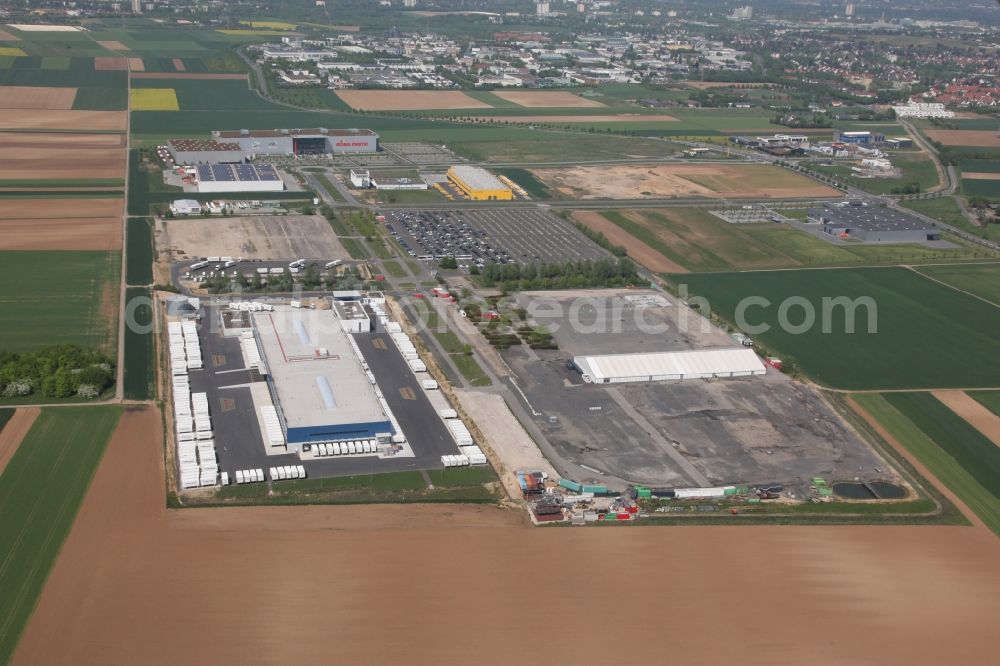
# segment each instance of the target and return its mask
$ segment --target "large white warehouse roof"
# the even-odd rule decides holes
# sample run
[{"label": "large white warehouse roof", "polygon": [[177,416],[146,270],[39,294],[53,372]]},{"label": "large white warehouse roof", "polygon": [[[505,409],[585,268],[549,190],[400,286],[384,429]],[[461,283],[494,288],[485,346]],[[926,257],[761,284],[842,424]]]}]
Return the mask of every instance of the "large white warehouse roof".
[{"label": "large white warehouse roof", "polygon": [[583,375],[584,381],[591,383],[611,383],[657,381],[719,377],[734,377],[766,374],[766,368],[752,349],[742,348],[671,352],[641,353],[574,357],[573,362]]}]

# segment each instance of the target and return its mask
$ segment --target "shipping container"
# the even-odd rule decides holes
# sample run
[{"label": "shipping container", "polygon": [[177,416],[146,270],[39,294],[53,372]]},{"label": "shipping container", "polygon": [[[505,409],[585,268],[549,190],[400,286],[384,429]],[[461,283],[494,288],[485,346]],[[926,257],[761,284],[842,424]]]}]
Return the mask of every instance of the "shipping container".
[{"label": "shipping container", "polygon": [[562,478],[558,482],[559,486],[575,493],[578,493],[582,491],[583,485],[577,482],[567,479]]}]

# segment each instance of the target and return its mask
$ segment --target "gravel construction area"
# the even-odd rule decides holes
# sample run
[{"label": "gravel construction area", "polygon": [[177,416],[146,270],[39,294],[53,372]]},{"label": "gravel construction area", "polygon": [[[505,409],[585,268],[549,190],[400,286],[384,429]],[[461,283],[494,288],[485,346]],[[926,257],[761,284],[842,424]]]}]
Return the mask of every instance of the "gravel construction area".
[{"label": "gravel construction area", "polygon": [[321,216],[292,215],[274,216],[260,216],[213,218],[163,219],[156,222],[155,238],[157,250],[174,261],[204,256],[228,256],[267,260],[289,260],[299,258],[323,257],[328,260],[350,258],[325,218]]},{"label": "gravel construction area", "polygon": [[[684,663],[715,664],[743,660],[779,665],[799,663],[803,654],[820,664],[909,664],[988,663],[995,651],[993,629],[1000,610],[1000,541],[986,530],[956,526],[686,526],[666,528],[530,529],[522,513],[488,506],[292,506],[173,510],[166,509],[160,415],[153,409],[126,412],[108,448],[12,660],[14,666],[211,663],[326,663],[333,647],[343,663],[468,665],[471,653],[484,666],[515,663],[529,653],[540,663],[660,663],[665,653]],[[628,640],[611,641],[601,632],[580,632],[580,605],[596,600],[611,608],[629,608]],[[524,614],[526,598],[546,599],[545,632],[533,631]],[[607,568],[610,553],[626,554],[628,575],[594,575]],[[733,599],[767,599],[768,611],[750,613]],[[683,610],[663,625],[664,599]],[[542,563],[537,554],[562,553],[556,562]],[[291,558],[304,566],[281,565]]]},{"label": "gravel construction area", "polygon": [[532,169],[534,175],[566,197],[585,199],[628,199],[682,197],[733,198],[787,198],[834,197],[840,194],[837,190],[817,183],[804,176],[770,165],[737,164],[729,165],[706,164],[671,164],[659,165],[580,166],[576,167]]}]

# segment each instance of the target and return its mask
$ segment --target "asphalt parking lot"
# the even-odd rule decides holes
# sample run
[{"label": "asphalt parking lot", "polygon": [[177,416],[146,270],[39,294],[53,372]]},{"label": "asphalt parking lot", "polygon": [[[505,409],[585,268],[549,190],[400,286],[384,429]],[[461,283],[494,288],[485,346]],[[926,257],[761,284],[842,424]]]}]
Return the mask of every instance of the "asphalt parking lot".
[{"label": "asphalt parking lot", "polygon": [[445,257],[456,257],[460,264],[483,266],[488,263],[512,263],[557,262],[604,259],[610,255],[580,233],[571,223],[542,210],[490,208],[488,209],[443,211],[390,211],[386,213],[386,227],[412,256],[435,260]]},{"label": "asphalt parking lot", "polygon": [[[457,445],[426,396],[418,380],[386,333],[359,334],[355,338],[414,453],[414,457],[380,458],[375,456],[326,458],[300,460],[296,454],[267,454],[260,430],[250,384],[265,380],[244,366],[238,338],[224,337],[218,325],[204,322],[199,331],[206,368],[190,372],[191,392],[205,392],[208,398],[220,471],[228,472],[231,480],[238,470],[295,464],[304,466],[309,477],[329,477],[442,468],[441,455],[458,453]],[[218,310],[204,307],[203,312],[207,320],[218,316]]]}]

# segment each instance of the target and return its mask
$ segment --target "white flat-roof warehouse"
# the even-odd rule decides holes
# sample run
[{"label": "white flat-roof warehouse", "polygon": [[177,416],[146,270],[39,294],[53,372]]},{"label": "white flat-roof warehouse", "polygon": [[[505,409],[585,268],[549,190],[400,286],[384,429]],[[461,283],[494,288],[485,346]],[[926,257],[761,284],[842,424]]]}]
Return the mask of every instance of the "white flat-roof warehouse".
[{"label": "white flat-roof warehouse", "polygon": [[573,363],[582,374],[586,383],[614,383],[641,382],[762,375],[766,373],[766,368],[752,349],[737,349],[717,349],[690,351],[620,354],[593,356],[578,356],[573,358]]},{"label": "white flat-roof warehouse", "polygon": [[289,448],[294,449],[309,443],[369,439],[379,434],[394,434],[393,428],[378,399],[347,334],[331,310],[314,310],[277,307],[273,312],[256,312],[251,315],[253,330],[268,370],[267,380],[272,399],[285,429]]}]

